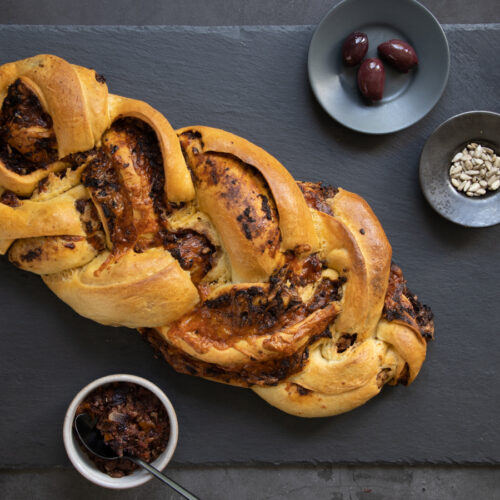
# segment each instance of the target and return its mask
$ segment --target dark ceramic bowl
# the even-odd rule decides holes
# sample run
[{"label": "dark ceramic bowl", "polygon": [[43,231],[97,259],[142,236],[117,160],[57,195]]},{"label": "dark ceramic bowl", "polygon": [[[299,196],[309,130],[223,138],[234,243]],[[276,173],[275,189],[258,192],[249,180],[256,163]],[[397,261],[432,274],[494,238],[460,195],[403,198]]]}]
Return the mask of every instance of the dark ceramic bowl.
[{"label": "dark ceramic bowl", "polygon": [[[382,134],[394,132],[408,127],[423,118],[437,103],[446,86],[449,70],[449,50],[445,35],[438,21],[427,9],[415,0],[345,0],[333,8],[319,24],[312,38],[308,58],[308,69],[311,86],[318,101],[333,118],[348,128],[370,134]],[[369,46],[366,58],[377,57],[377,45],[392,38],[405,40],[415,48],[419,61],[418,66],[406,73],[401,73],[385,63],[386,80],[384,95],[381,101],[371,105],[364,100],[357,87],[357,67],[346,67],[342,61],[342,45],[346,37],[355,30],[368,34]]]},{"label": "dark ceramic bowl", "polygon": [[451,183],[449,173],[452,158],[469,143],[474,142],[490,147],[500,155],[500,114],[484,111],[471,111],[454,116],[439,126],[429,138],[426,143],[421,154],[419,176],[423,193],[430,205],[441,215],[451,221],[467,227],[483,227],[490,226],[500,223],[500,190],[492,191],[481,197],[470,198],[455,189]]}]

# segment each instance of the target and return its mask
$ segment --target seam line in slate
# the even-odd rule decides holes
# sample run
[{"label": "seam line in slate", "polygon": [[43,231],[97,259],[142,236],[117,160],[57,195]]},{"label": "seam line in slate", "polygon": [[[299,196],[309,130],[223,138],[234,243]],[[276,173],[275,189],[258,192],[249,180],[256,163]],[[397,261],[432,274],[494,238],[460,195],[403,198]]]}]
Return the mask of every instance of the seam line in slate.
[{"label": "seam line in slate", "polygon": [[[105,31],[111,29],[118,31],[157,31],[184,32],[188,31],[200,33],[218,33],[226,31],[231,32],[243,30],[246,31],[298,31],[315,29],[318,25],[233,25],[207,26],[177,25],[84,25],[72,24],[66,25],[8,24],[0,24],[0,29],[5,30],[12,28],[17,29],[21,28],[35,31],[51,29],[56,30],[68,30],[95,31]],[[462,24],[458,23],[456,24],[442,24],[443,29],[451,31],[456,30],[463,30],[467,31],[478,30],[496,30],[500,29],[500,23],[480,23]]]},{"label": "seam line in slate", "polygon": [[[186,468],[193,467],[250,467],[283,466],[297,467],[306,466],[312,467],[317,466],[344,467],[356,466],[365,467],[371,466],[394,467],[411,467],[415,466],[424,467],[436,466],[446,468],[452,468],[457,466],[466,467],[500,467],[500,461],[493,458],[486,458],[483,460],[463,460],[450,458],[447,460],[434,459],[424,460],[404,459],[388,460],[364,460],[334,461],[310,459],[289,461],[285,459],[275,460],[239,460],[207,461],[201,462],[185,460],[169,462],[172,467]],[[48,469],[71,468],[71,464],[49,464],[27,463],[20,463],[18,464],[0,464],[0,474],[10,471],[19,471],[29,469]]]},{"label": "seam line in slate", "polygon": [[[384,469],[401,469],[405,468],[420,469],[426,469],[428,468],[446,470],[472,469],[479,470],[491,469],[496,470],[500,469],[500,465],[486,463],[461,465],[463,464],[410,464],[368,463],[342,464],[321,463],[315,464],[300,462],[302,463],[286,463],[272,464],[280,466],[283,469],[287,469],[302,468],[311,470],[317,467],[329,467],[333,469],[349,468],[356,467],[367,469],[383,468]],[[0,475],[35,473],[48,473],[58,471],[64,471],[75,470],[72,465],[51,465],[47,466],[6,467],[0,467]],[[180,470],[202,470],[219,469],[221,465],[203,464],[169,464],[169,468]],[[234,469],[245,469],[262,467],[264,465],[269,465],[269,463],[249,464],[236,464],[232,463],[228,465]]]}]

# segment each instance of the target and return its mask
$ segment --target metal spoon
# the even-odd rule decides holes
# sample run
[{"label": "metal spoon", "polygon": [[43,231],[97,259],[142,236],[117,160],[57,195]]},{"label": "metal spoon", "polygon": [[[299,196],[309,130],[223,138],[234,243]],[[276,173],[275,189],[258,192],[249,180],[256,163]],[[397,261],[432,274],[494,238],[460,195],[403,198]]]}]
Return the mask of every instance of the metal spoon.
[{"label": "metal spoon", "polygon": [[120,457],[105,443],[101,434],[96,427],[96,419],[92,419],[89,414],[83,413],[76,416],[74,420],[74,429],[80,441],[90,452],[99,457],[106,460],[113,460],[123,458],[130,460],[140,466],[165,483],[185,498],[189,500],[198,500],[200,499],[175,482],[164,475],[159,471],[146,462],[138,458],[127,455]]}]

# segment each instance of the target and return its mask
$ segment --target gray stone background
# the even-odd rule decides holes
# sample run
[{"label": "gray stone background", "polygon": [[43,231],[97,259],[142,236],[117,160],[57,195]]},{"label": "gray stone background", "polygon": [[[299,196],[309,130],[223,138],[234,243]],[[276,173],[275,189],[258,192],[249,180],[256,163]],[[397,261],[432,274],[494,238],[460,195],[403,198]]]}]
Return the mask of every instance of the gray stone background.
[{"label": "gray stone background", "polygon": [[[298,465],[287,465],[211,467],[197,466],[177,466],[168,468],[168,474],[202,497],[208,499],[305,499],[309,498],[330,499],[439,499],[500,498],[500,467],[494,466],[381,465]],[[58,0],[3,0],[0,11],[0,24],[68,24],[145,25],[156,24],[206,26],[234,25],[315,25],[337,1],[317,0],[198,0],[103,1],[93,0],[82,2]],[[88,482],[70,467],[35,469],[0,469],[0,499],[50,499],[179,498],[155,481],[127,492],[114,492],[99,488]],[[443,24],[500,23],[500,8],[498,0],[421,0]]]}]

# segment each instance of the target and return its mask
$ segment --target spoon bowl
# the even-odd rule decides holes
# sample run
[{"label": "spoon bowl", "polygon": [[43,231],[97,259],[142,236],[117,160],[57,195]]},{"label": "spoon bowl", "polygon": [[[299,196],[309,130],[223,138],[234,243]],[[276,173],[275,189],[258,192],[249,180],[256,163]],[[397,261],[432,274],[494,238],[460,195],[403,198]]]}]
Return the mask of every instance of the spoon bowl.
[{"label": "spoon bowl", "polygon": [[146,470],[180,494],[184,498],[191,500],[198,500],[198,498],[180,485],[166,476],[143,460],[129,455],[118,456],[114,450],[106,444],[102,435],[96,426],[98,420],[85,413],[81,413],[75,417],[74,424],[74,429],[80,441],[88,451],[102,459],[109,460],[115,460],[123,458],[130,460]]},{"label": "spoon bowl", "polygon": [[100,432],[99,431],[96,426],[96,419],[93,419],[88,413],[81,413],[75,417],[74,424],[74,429],[81,443],[92,453],[100,458],[108,460],[112,460],[120,458],[112,448],[105,443]]}]

